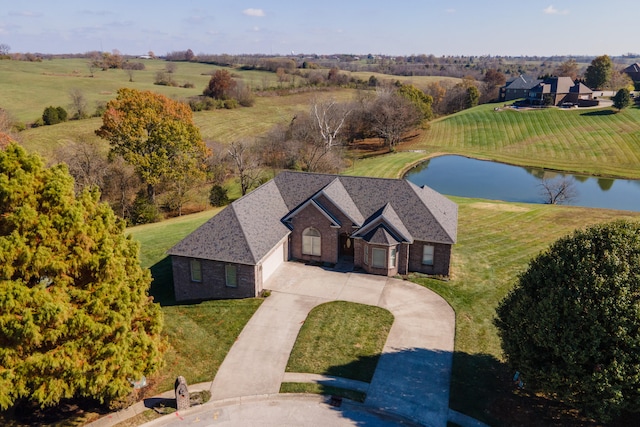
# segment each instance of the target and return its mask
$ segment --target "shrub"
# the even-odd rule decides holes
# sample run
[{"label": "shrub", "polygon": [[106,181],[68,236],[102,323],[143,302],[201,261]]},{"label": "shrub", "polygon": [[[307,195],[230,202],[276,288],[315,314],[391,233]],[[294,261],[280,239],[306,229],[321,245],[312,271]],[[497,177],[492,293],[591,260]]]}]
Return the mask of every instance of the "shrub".
[{"label": "shrub", "polygon": [[56,107],[50,106],[45,108],[42,116],[42,120],[45,125],[52,125],[63,122],[67,120],[68,115],[66,111],[63,107]]},{"label": "shrub", "polygon": [[235,99],[226,99],[228,100],[224,100],[224,108],[229,109],[233,109],[238,108],[239,104],[237,100]]},{"label": "shrub", "polygon": [[557,241],[546,251],[531,261],[527,271],[521,274],[516,285],[498,307],[495,321],[505,354],[510,365],[521,372],[535,391],[541,391],[576,408],[601,421],[606,421],[624,411],[640,412],[640,321],[638,314],[640,303],[640,222],[619,221],[578,231]]},{"label": "shrub", "polygon": [[134,201],[129,214],[129,221],[134,225],[144,224],[157,222],[162,218],[158,208],[148,197],[145,192],[139,192]]},{"label": "shrub", "polygon": [[226,205],[230,202],[229,201],[227,190],[223,187],[219,185],[214,185],[211,189],[209,197],[209,201],[211,206],[218,207]]},{"label": "shrub", "polygon": [[190,82],[186,82],[183,84],[183,88],[193,88],[196,86],[192,83]]},{"label": "shrub", "polygon": [[96,117],[102,117],[106,111],[107,107],[107,106],[106,102],[102,101],[98,101],[96,104],[96,108],[95,112],[93,116]]}]

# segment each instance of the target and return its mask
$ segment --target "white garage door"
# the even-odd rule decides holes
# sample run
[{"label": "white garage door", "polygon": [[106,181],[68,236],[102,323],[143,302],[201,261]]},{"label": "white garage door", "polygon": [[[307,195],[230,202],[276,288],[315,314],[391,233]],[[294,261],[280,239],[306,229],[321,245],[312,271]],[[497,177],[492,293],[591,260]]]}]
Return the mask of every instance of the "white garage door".
[{"label": "white garage door", "polygon": [[265,283],[269,278],[277,269],[284,261],[284,242],[276,247],[274,251],[263,260],[262,265],[262,273],[263,283]]}]

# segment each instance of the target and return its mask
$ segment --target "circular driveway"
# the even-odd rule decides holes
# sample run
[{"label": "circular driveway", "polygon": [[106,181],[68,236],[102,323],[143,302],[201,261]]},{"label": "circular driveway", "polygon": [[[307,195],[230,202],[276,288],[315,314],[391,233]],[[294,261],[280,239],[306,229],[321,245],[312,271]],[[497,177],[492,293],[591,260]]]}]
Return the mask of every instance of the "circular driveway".
[{"label": "circular driveway", "polygon": [[[264,286],[272,292],[249,321],[221,365],[211,386],[212,399],[209,403],[189,410],[184,414],[170,415],[151,422],[148,426],[206,425],[313,426],[317,425],[348,426],[362,425],[373,426],[407,425],[446,426],[450,415],[448,406],[451,369],[455,330],[455,314],[446,301],[432,291],[413,283],[393,278],[285,262]],[[301,326],[312,308],[320,304],[338,300],[380,306],[394,314],[394,320],[363,405],[344,400],[339,407],[328,405],[326,396],[279,394],[289,356]]]}]

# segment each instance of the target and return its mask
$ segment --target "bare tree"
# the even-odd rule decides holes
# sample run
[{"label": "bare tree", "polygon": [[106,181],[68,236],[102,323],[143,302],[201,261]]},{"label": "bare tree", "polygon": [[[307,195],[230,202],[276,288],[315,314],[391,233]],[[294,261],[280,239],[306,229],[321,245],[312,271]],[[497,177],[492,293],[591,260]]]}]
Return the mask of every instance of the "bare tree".
[{"label": "bare tree", "polygon": [[311,106],[312,114],[315,119],[314,122],[325,146],[327,152],[340,143],[340,139],[338,137],[339,133],[343,126],[347,117],[352,110],[345,105],[337,103],[336,99],[321,101],[314,99]]},{"label": "bare tree", "polygon": [[88,103],[86,98],[84,94],[80,89],[76,88],[72,88],[69,92],[69,96],[71,101],[70,110],[73,111],[73,117],[77,119],[82,119],[88,117],[88,113],[87,109],[88,107]]},{"label": "bare tree", "polygon": [[9,45],[4,43],[1,43],[0,46],[0,55],[4,56],[9,54],[9,53],[11,49]]},{"label": "bare tree", "polygon": [[258,158],[253,150],[253,146],[248,141],[233,141],[228,148],[228,154],[233,163],[241,188],[242,195],[245,195],[249,190],[260,182],[261,174]]},{"label": "bare tree", "polygon": [[75,178],[76,191],[81,191],[85,188],[103,188],[106,175],[108,174],[109,164],[106,151],[100,148],[99,144],[94,141],[72,141],[63,146],[54,153],[56,160],[67,164],[70,174]]},{"label": "bare tree", "polygon": [[388,146],[390,151],[393,151],[395,146],[399,144],[407,132],[417,126],[420,122],[422,117],[420,111],[408,100],[394,93],[384,93],[379,96],[374,105],[371,116],[372,118],[372,127],[378,137]]},{"label": "bare tree", "polygon": [[558,65],[554,71],[554,74],[560,77],[569,77],[573,80],[576,80],[579,74],[579,68],[578,64],[575,59],[569,59],[559,65]]},{"label": "bare tree", "polygon": [[543,178],[539,185],[540,189],[540,194],[544,199],[545,203],[550,204],[562,204],[569,203],[575,199],[578,195],[578,193],[574,182],[571,178],[564,176],[554,179]]},{"label": "bare tree", "polygon": [[177,69],[177,64],[174,62],[167,62],[165,65],[165,71],[170,74],[174,74]]}]

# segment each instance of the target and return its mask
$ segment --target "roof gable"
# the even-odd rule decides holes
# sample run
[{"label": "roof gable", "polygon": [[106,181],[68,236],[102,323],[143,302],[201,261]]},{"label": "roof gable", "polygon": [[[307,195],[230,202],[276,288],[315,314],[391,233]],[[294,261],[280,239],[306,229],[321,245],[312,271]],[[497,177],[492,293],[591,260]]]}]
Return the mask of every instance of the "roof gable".
[{"label": "roof gable", "polygon": [[319,202],[314,199],[309,199],[294,210],[289,213],[283,218],[282,217],[282,222],[289,222],[290,220],[308,207],[312,207],[316,208],[319,212],[328,219],[332,226],[337,226],[338,228],[341,224],[340,221],[336,218],[323,206]]},{"label": "roof gable", "polygon": [[391,246],[396,245],[400,242],[386,229],[384,225],[380,225],[374,229],[370,232],[363,236],[363,240],[367,241],[368,243],[382,245]]},{"label": "roof gable", "polygon": [[343,176],[285,171],[279,174],[272,180],[232,203],[168,251],[170,255],[216,260],[227,262],[256,265],[281,241],[291,232],[282,220],[293,217],[303,207],[313,205],[338,227],[339,223],[316,199],[321,194],[329,200],[357,225],[362,224],[361,232],[368,225],[364,231],[376,231],[381,225],[389,236],[382,234],[375,238],[412,242],[416,240],[450,244],[455,243],[457,230],[457,205],[442,195],[427,187],[419,187],[405,180]]},{"label": "roof gable", "polygon": [[288,211],[280,194],[274,182],[270,181],[247,195],[237,200],[227,207],[169,250],[168,254],[173,255],[214,260],[244,264],[254,265],[264,258],[277,243],[287,236],[290,230],[279,221]]},{"label": "roof gable", "polygon": [[397,237],[395,238],[409,243],[413,243],[413,237],[399,217],[391,205],[388,202],[385,206],[371,216],[365,223],[361,229],[354,233],[354,237],[363,237],[367,235],[367,233],[383,224],[392,229]]},{"label": "roof gable", "polygon": [[326,186],[314,196],[314,199],[322,195],[323,195],[330,201],[343,213],[351,220],[353,224],[358,226],[362,225],[365,219],[362,214],[358,209],[353,200],[342,184],[339,178],[335,178],[331,183]]}]

